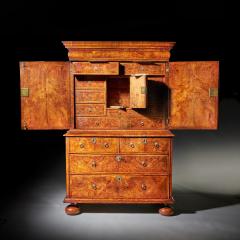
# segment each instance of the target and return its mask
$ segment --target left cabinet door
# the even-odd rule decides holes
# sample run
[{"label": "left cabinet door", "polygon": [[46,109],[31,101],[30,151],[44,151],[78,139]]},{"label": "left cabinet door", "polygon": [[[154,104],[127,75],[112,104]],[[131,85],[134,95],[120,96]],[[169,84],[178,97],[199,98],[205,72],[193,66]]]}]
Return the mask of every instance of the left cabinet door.
[{"label": "left cabinet door", "polygon": [[55,129],[70,129],[70,62],[20,62],[20,72],[21,118],[21,128],[24,129],[34,130]]}]

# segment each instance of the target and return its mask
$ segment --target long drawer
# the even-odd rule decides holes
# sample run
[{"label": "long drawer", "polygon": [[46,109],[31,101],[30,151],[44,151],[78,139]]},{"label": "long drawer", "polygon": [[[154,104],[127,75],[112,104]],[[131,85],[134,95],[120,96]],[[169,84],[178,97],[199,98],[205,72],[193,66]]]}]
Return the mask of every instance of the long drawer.
[{"label": "long drawer", "polygon": [[120,198],[128,199],[137,198],[141,199],[145,198],[160,199],[165,199],[169,198],[169,177],[167,176],[147,175],[149,176],[127,175],[70,175],[70,196],[72,197],[100,199],[104,199],[109,198],[113,199]]},{"label": "long drawer", "polygon": [[70,174],[95,173],[109,172],[108,173],[114,172],[137,173],[147,173],[164,174],[168,174],[169,163],[169,159],[168,155],[125,155],[118,154],[112,155],[89,155],[69,154],[69,168]]}]

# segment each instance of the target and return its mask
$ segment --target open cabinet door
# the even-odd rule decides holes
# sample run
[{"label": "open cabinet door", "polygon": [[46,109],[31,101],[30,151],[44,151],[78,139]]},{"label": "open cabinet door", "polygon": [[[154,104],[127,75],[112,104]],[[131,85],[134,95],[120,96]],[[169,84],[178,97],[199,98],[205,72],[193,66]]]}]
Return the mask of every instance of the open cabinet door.
[{"label": "open cabinet door", "polygon": [[219,63],[215,61],[211,61],[207,62],[170,62],[169,79],[169,86],[171,90],[170,109],[170,114],[169,129],[217,129],[218,125],[218,89],[219,67]]},{"label": "open cabinet door", "polygon": [[21,98],[21,128],[24,129],[36,130],[45,129],[70,129],[70,77],[69,62],[20,62],[20,76]]}]

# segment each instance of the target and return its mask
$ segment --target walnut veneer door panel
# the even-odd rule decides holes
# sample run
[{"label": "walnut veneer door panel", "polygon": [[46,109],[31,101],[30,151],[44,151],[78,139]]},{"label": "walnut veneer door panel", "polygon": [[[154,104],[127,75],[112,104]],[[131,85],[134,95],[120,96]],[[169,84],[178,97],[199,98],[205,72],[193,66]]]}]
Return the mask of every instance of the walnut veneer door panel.
[{"label": "walnut veneer door panel", "polygon": [[90,198],[101,199],[115,199],[119,198],[126,199],[134,199],[138,198],[140,199],[149,198],[156,199],[169,199],[169,181],[168,176],[148,175],[150,176],[124,175],[117,175],[113,174],[111,175],[70,175],[70,197],[76,197],[86,199]]},{"label": "walnut veneer door panel", "polygon": [[21,62],[20,65],[21,101],[21,127],[24,129],[66,129],[70,128],[70,79],[69,62]]},{"label": "walnut veneer door panel", "polygon": [[121,138],[120,141],[120,152],[125,153],[152,153],[169,154],[170,144],[170,140],[166,138]]},{"label": "walnut veneer door panel", "polygon": [[109,198],[118,198],[118,187],[116,183],[116,177],[113,175],[70,175],[70,195],[71,197],[88,198],[96,198],[100,199]]},{"label": "walnut veneer door panel", "polygon": [[214,61],[210,62],[171,62],[170,65],[169,86],[171,90],[170,122],[169,128],[174,129],[216,129],[218,124],[218,96],[217,96],[219,72],[219,63]]},{"label": "walnut veneer door panel", "polygon": [[120,127],[120,119],[116,117],[115,118],[111,117],[76,117],[76,128],[81,129],[119,129]]},{"label": "walnut veneer door panel", "polygon": [[76,104],[75,107],[76,107],[75,112],[76,112],[76,116],[100,116],[105,115],[106,110],[105,105],[106,104]]},{"label": "walnut veneer door panel", "polygon": [[118,179],[119,183],[118,182],[119,188],[119,197],[122,198],[136,198],[134,199],[139,198],[145,199],[143,198],[162,199],[168,199],[169,197],[169,177],[167,176],[160,176],[154,175],[146,176],[140,176],[134,175],[136,176],[128,175],[120,175],[118,176],[119,180]]},{"label": "walnut veneer door panel", "polygon": [[69,168],[70,174],[92,173],[107,172],[111,173],[114,172],[141,173],[150,173],[167,174],[169,166],[169,159],[167,155],[149,155],[145,156],[141,155],[124,155],[120,154],[112,155],[89,155],[69,154]]},{"label": "walnut veneer door panel", "polygon": [[75,103],[105,103],[105,91],[97,90],[76,90],[75,95]]},{"label": "walnut veneer door panel", "polygon": [[106,137],[101,138],[83,137],[71,137],[69,141],[70,143],[70,150],[69,148],[70,153],[114,153],[118,152],[119,139],[117,138],[104,138]]}]

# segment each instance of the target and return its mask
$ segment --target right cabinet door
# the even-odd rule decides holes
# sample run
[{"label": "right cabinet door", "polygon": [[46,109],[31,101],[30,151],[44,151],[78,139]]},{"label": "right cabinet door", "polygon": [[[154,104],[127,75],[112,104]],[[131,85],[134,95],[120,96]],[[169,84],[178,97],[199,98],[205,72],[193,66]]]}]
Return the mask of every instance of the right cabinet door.
[{"label": "right cabinet door", "polygon": [[218,90],[219,68],[219,62],[214,61],[202,62],[171,62],[169,68],[169,87],[171,91],[169,102],[170,106],[170,114],[169,129],[217,129],[218,125]]}]

